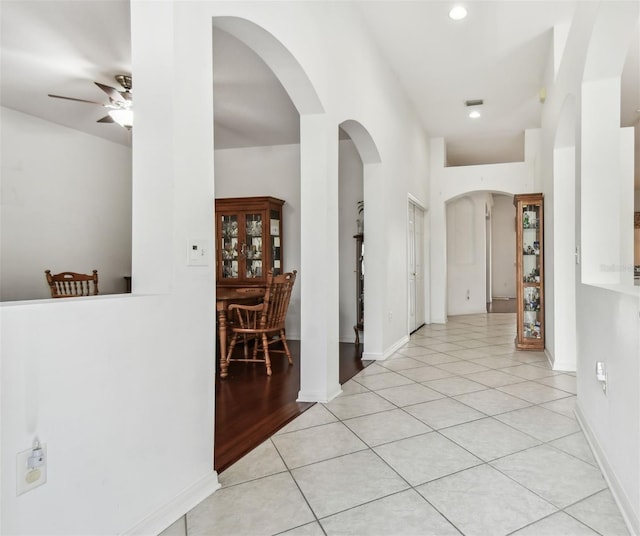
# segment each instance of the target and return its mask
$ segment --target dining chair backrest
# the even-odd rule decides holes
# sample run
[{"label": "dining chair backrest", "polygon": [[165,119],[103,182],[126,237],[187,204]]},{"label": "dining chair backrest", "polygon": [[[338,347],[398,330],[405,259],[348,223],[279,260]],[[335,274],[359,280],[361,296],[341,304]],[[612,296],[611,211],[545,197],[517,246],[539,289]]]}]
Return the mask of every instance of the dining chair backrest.
[{"label": "dining chair backrest", "polygon": [[51,274],[51,270],[46,270],[45,273],[47,282],[50,288],[52,298],[60,298],[99,295],[98,284],[98,274],[97,270],[93,270],[92,274],[84,274],[72,272],[63,272],[56,274]]},{"label": "dining chair backrest", "polygon": [[290,301],[292,290],[296,279],[297,271],[294,271],[275,276],[270,272],[267,278],[267,287],[263,302],[263,308],[260,323],[260,328],[268,330],[277,330],[284,329],[285,322]]}]

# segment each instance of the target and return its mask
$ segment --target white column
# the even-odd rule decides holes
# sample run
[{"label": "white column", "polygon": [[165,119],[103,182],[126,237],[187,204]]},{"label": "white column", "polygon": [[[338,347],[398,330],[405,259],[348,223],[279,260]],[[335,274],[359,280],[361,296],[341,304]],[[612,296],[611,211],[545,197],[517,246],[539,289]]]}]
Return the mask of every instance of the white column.
[{"label": "white column", "polygon": [[445,147],[443,138],[431,139],[430,153],[431,157],[431,209],[429,214],[431,233],[431,268],[430,272],[431,302],[431,323],[447,323],[447,296],[446,225],[446,208],[442,193],[441,179],[445,162]]},{"label": "white column", "polygon": [[325,402],[340,394],[339,373],[339,300],[338,247],[339,243],[338,224],[338,129],[325,114],[301,115],[300,142],[301,178],[301,265],[299,277],[301,290],[301,384],[298,400]]},{"label": "white column", "polygon": [[384,352],[384,328],[386,292],[382,291],[387,287],[387,266],[388,256],[386,244],[387,230],[387,218],[385,206],[388,199],[385,195],[383,167],[381,163],[375,162],[364,166],[365,236],[364,248],[365,254],[364,269],[365,273],[364,278],[365,307],[364,312],[364,342],[363,359],[382,359]]}]

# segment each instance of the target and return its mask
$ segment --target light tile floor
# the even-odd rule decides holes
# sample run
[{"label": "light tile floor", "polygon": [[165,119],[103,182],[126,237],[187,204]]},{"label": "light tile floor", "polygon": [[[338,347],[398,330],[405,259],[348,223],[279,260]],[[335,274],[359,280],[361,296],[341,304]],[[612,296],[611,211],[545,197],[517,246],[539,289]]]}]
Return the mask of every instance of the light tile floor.
[{"label": "light tile floor", "polygon": [[265,535],[312,536],[318,535],[391,536],[435,535],[504,536],[628,535],[622,518],[574,416],[576,381],[574,374],[552,371],[543,352],[514,352],[515,314],[484,314],[450,318],[449,324],[425,326],[411,336],[411,341],[385,361],[372,364],[343,386],[343,393],[328,404],[316,404],[220,475],[221,488],[164,532],[163,536]]}]

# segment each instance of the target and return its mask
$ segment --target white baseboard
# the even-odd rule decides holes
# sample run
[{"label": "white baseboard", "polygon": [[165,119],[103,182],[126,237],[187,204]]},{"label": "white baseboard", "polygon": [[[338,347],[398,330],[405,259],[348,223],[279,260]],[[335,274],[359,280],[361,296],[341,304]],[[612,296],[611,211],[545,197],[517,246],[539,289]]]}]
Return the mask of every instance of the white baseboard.
[{"label": "white baseboard", "polygon": [[555,362],[554,358],[550,353],[547,348],[544,348],[544,353],[552,370],[556,370],[554,368],[554,362]]},{"label": "white baseboard", "polygon": [[587,421],[578,404],[576,404],[575,414],[600,469],[609,487],[615,501],[620,510],[627,528],[632,536],[640,536],[640,520],[635,513],[631,502],[627,496],[615,472],[608,462],[606,455],[600,446]]},{"label": "white baseboard", "polygon": [[544,352],[551,367],[553,371],[568,372],[576,372],[576,362],[571,363],[564,361],[561,359],[557,359],[553,356],[551,354],[547,348],[545,348]]},{"label": "white baseboard", "polygon": [[409,342],[410,338],[407,334],[383,352],[383,353],[370,353],[363,352],[362,359],[365,360],[385,360],[394,353],[400,348]]},{"label": "white baseboard", "polygon": [[221,487],[218,481],[218,476],[216,471],[212,471],[210,474],[185,490],[167,504],[128,530],[123,533],[123,536],[155,536],[167,528],[172,524]]},{"label": "white baseboard", "polygon": [[387,359],[389,357],[399,349],[410,341],[410,339],[409,335],[406,335],[403,337],[391,346],[385,351],[383,355],[383,359]]},{"label": "white baseboard", "polygon": [[314,402],[327,403],[339,395],[342,391],[341,387],[338,383],[334,388],[329,390],[329,392],[311,391],[306,391],[300,390],[297,398],[297,402]]}]

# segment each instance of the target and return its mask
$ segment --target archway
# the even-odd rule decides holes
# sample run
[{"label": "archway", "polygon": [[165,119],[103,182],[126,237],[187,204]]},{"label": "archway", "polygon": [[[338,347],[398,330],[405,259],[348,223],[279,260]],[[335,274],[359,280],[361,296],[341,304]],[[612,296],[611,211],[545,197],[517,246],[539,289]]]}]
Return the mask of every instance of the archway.
[{"label": "archway", "polygon": [[[313,256],[302,253],[303,244],[319,243],[312,235],[318,232],[318,228],[308,226],[304,220],[314,219],[310,214],[317,199],[308,195],[307,190],[327,180],[316,165],[317,151],[314,129],[308,129],[309,117],[311,123],[318,118],[324,118],[322,105],[304,69],[289,51],[273,35],[251,21],[235,17],[212,17],[213,46],[217,44],[216,36],[225,35],[226,43],[233,41],[239,45],[234,51],[243,49],[254,58],[252,65],[264,78],[265,72],[280,83],[280,91],[289,102],[289,110],[293,109],[297,125],[295,138],[269,146],[265,143],[249,145],[243,140],[252,141],[250,136],[240,136],[238,131],[245,126],[247,117],[242,115],[248,106],[235,106],[236,117],[215,98],[224,92],[215,93],[224,83],[239,93],[250,93],[249,97],[258,100],[263,96],[249,91],[253,78],[242,78],[235,87],[232,79],[216,80],[216,50],[212,67],[214,74],[214,125],[219,116],[224,121],[217,126],[237,135],[238,147],[217,147],[218,137],[214,145],[214,183],[215,197],[245,197],[268,196],[285,200],[282,221],[282,270],[298,270],[298,277],[287,317],[287,338],[300,340],[300,367],[289,372],[300,377],[300,390],[310,395],[306,400],[315,401],[327,398],[326,391],[307,384],[320,376],[316,369],[327,369],[328,352],[322,352],[321,346],[312,344],[303,349],[303,332],[317,331],[318,307],[313,295],[314,287],[322,287],[314,274],[315,264]],[[255,125],[256,137],[265,133],[258,132],[263,125]],[[326,339],[325,333],[313,334]],[[235,73],[245,77],[250,73]]]},{"label": "archway", "polygon": [[[362,172],[360,177],[351,177],[351,186],[341,190],[340,203],[342,208],[353,215],[351,224],[355,232],[350,233],[349,228],[340,228],[341,251],[348,251],[348,242],[354,243],[353,235],[358,234],[356,220],[361,219],[362,231],[366,230],[366,257],[364,263],[366,267],[363,272],[363,289],[384,288],[385,273],[383,260],[384,244],[384,234],[381,220],[373,215],[381,213],[383,202],[379,193],[382,189],[377,187],[382,179],[380,170],[381,158],[375,142],[366,128],[356,120],[345,120],[339,125],[340,131],[345,133],[342,137],[350,139],[361,162]],[[381,292],[369,292],[365,291],[364,324],[367,335],[364,339],[363,357],[373,359],[381,357],[383,352],[382,325],[383,298]],[[340,276],[340,286],[348,291],[348,295],[341,297],[340,316],[345,318],[340,329],[341,334],[346,332],[351,319],[356,320],[355,315],[356,311],[355,280],[348,272],[356,269],[355,254],[340,260],[341,271]],[[358,197],[356,204],[345,202],[345,197]],[[354,304],[352,308],[353,314],[344,314],[350,301]],[[347,178],[341,175],[340,182]],[[345,284],[350,278],[351,284]],[[348,221],[346,217],[341,220]]]},{"label": "archway", "polygon": [[[446,219],[446,243],[447,259],[446,263],[447,281],[447,315],[478,314],[487,312],[487,299],[489,283],[492,279],[490,258],[491,252],[488,246],[491,236],[491,228],[487,223],[487,218],[493,204],[493,194],[513,197],[513,193],[488,190],[479,190],[459,194],[447,200],[445,205]],[[501,259],[501,264],[513,263],[513,257],[507,260]]]},{"label": "archway", "polygon": [[633,263],[633,227],[628,223],[632,220],[633,206],[632,186],[633,174],[633,131],[620,131],[621,76],[632,33],[638,22],[638,6],[630,3],[623,8],[621,4],[604,3],[599,6],[588,47],[581,87],[581,103],[580,222],[581,274],[583,283],[598,285],[633,285],[633,271],[628,269]]}]

